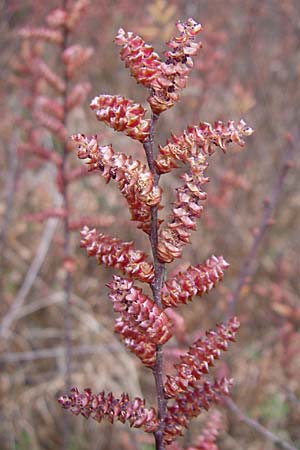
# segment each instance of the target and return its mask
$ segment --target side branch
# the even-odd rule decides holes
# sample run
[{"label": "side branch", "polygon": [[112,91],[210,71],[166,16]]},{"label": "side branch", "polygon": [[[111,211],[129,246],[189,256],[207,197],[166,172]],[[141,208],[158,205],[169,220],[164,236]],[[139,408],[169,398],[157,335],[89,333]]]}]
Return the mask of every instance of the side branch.
[{"label": "side branch", "polygon": [[230,410],[235,413],[239,420],[243,422],[270,441],[279,448],[285,450],[297,450],[297,448],[287,442],[278,436],[271,432],[253,419],[246,416],[239,408],[230,398],[224,399],[225,403]]},{"label": "side branch", "polygon": [[18,314],[19,309],[22,307],[36,279],[49,250],[59,219],[49,218],[46,224],[38,248],[30,266],[26,274],[23,282],[16,296],[9,309],[5,315],[0,325],[0,337],[7,339],[9,333],[9,328],[15,320]]}]

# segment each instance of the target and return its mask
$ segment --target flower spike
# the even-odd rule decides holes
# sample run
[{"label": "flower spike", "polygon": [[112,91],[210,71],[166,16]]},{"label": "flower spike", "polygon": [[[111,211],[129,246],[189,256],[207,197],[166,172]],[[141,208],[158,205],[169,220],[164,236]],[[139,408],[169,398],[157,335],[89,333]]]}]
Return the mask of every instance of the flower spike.
[{"label": "flower spike", "polygon": [[220,121],[216,122],[212,125],[202,121],[198,126],[189,126],[183,134],[179,136],[172,135],[172,139],[164,146],[159,146],[159,155],[155,162],[157,170],[161,173],[171,172],[172,168],[177,167],[176,161],[180,161],[186,164],[190,157],[196,157],[200,152],[204,155],[212,155],[218,146],[225,152],[228,144],[235,143],[242,147],[245,143],[243,139],[244,136],[250,136],[254,131],[246,124],[244,120],[240,120],[236,126],[233,121],[229,121],[227,125]]},{"label": "flower spike", "polygon": [[91,89],[91,87],[90,83],[86,82],[81,82],[83,83],[77,83],[67,96],[67,109],[70,110],[83,103],[85,100]]},{"label": "flower spike", "polygon": [[112,281],[107,285],[111,291],[108,297],[112,300],[115,312],[119,312],[122,318],[132,325],[138,328],[140,332],[145,334],[146,338],[151,342],[157,344],[162,345],[170,339],[171,335],[171,322],[165,312],[154,303],[150,298],[143,294],[142,290],[134,286],[133,281],[116,276],[114,276]]},{"label": "flower spike", "polygon": [[72,136],[72,140],[79,146],[78,157],[81,159],[88,159],[89,171],[99,170],[108,183],[112,178],[117,181],[120,191],[127,201],[132,215],[132,219],[140,222],[139,227],[149,234],[151,218],[151,207],[160,203],[162,193],[161,188],[154,185],[154,177],[144,164],[137,160],[133,160],[131,156],[128,156],[122,153],[115,153],[110,145],[104,146],[98,145],[97,136],[87,137],[81,134]]},{"label": "flower spike", "polygon": [[129,68],[132,76],[136,79],[138,83],[142,84],[147,87],[152,87],[153,84],[161,74],[161,68],[162,62],[158,54],[154,52],[153,47],[145,43],[143,39],[135,33],[131,32],[126,33],[124,29],[120,28],[115,39],[115,44],[122,46],[120,53],[121,59],[125,62],[125,66]]},{"label": "flower spike", "polygon": [[159,259],[163,262],[171,262],[176,258],[181,257],[183,248],[189,241],[192,231],[196,229],[196,220],[201,216],[203,209],[202,203],[206,198],[206,193],[202,188],[209,180],[204,174],[208,164],[204,155],[200,154],[197,157],[189,160],[191,169],[189,173],[182,174],[183,185],[176,189],[176,200],[170,216],[170,220],[159,232],[158,253]]},{"label": "flower spike", "polygon": [[56,28],[64,26],[69,32],[73,31],[78,23],[82,18],[83,15],[86,11],[90,0],[78,0],[73,2],[72,7],[67,9],[63,8],[57,8],[49,13],[46,19],[48,24],[52,28]]},{"label": "flower spike", "polygon": [[199,381],[203,380],[203,376],[209,372],[209,367],[213,365],[214,361],[220,357],[221,351],[227,351],[229,341],[235,341],[235,335],[240,325],[236,317],[233,317],[228,323],[228,325],[221,324],[217,325],[217,331],[210,331],[206,333],[206,336],[195,341],[190,347],[187,353],[180,358],[182,362],[174,366],[177,372],[177,376],[167,376],[167,380],[165,384],[165,393],[167,398],[175,397],[181,392],[185,392],[191,387],[195,387]]},{"label": "flower spike", "polygon": [[66,48],[62,55],[62,60],[66,67],[67,75],[71,78],[78,69],[84,65],[93,54],[93,47],[87,47],[85,48],[80,45],[75,44]]},{"label": "flower spike", "polygon": [[222,378],[219,380],[215,380],[213,383],[206,381],[193,389],[177,396],[173,404],[167,407],[167,413],[164,420],[165,424],[164,433],[164,442],[167,444],[171,443],[172,441],[183,434],[183,430],[188,427],[190,421],[194,418],[200,415],[202,411],[209,409],[213,403],[218,403],[223,396],[228,396],[232,385],[232,379]]},{"label": "flower spike", "polygon": [[154,113],[159,114],[174,105],[179,99],[179,93],[186,85],[187,77],[193,66],[193,62],[192,57],[196,55],[201,48],[201,44],[195,41],[196,35],[202,30],[202,26],[191,18],[184,22],[178,22],[176,26],[179,33],[179,35],[172,38],[167,44],[170,50],[165,53],[166,59],[161,65],[161,74],[152,85],[152,91],[148,101]]},{"label": "flower spike", "polygon": [[215,410],[209,416],[204,427],[202,432],[198,438],[196,442],[192,447],[189,447],[185,450],[218,450],[216,443],[217,438],[219,434],[222,429],[222,416],[219,411]]},{"label": "flower spike", "polygon": [[90,105],[91,109],[96,111],[97,119],[105,123],[109,126],[117,131],[121,131],[133,139],[143,142],[149,137],[150,125],[150,119],[144,119],[145,111],[142,106],[121,96],[104,95],[102,94],[93,99]]},{"label": "flower spike", "polygon": [[104,264],[109,267],[113,267],[119,269],[133,278],[143,282],[149,283],[153,280],[154,274],[153,265],[146,261],[146,256],[142,251],[134,249],[133,242],[125,242],[101,233],[97,235],[96,229],[89,229],[86,225],[81,232],[82,238],[80,242],[81,247],[86,248],[87,254],[90,256],[95,256],[99,264]]},{"label": "flower spike", "polygon": [[179,98],[179,92],[186,86],[187,76],[193,66],[192,56],[195,56],[201,47],[200,43],[195,42],[195,37],[202,29],[201,25],[196,22],[192,19],[188,19],[185,23],[178,22],[176,26],[179,34],[172,39],[167,44],[170,50],[165,53],[166,60],[162,61],[159,55],[154,51],[152,46],[148,45],[141,37],[131,32],[126,33],[121,27],[115,39],[116,44],[122,46],[120,54],[121,59],[125,61],[125,66],[129,68],[132,76],[140,83],[147,87],[151,87],[151,95],[147,98],[152,110],[155,114],[159,114],[174,105]]},{"label": "flower spike", "polygon": [[32,68],[33,73],[35,73],[42,78],[44,78],[47,83],[52,87],[60,94],[64,94],[66,90],[66,84],[64,80],[49,67],[49,65],[42,60],[37,58],[36,58],[32,60],[33,67]]},{"label": "flower spike", "polygon": [[167,280],[162,291],[162,302],[165,307],[175,307],[181,304],[186,304],[189,300],[190,302],[195,295],[201,296],[215,287],[218,282],[221,281],[224,275],[224,271],[230,266],[221,255],[219,258],[213,255],[202,264],[195,266],[189,266],[184,272],[180,272],[173,277]]},{"label": "flower spike", "polygon": [[147,367],[153,368],[155,364],[156,360],[156,345],[152,341],[151,343],[144,333],[142,332],[135,326],[133,326],[131,322],[120,317],[115,320],[115,332],[119,334],[124,343],[126,347],[140,359],[143,364]]},{"label": "flower spike", "polygon": [[78,415],[80,414],[87,418],[91,417],[98,422],[100,422],[105,419],[112,423],[117,420],[123,423],[128,422],[133,427],[138,428],[142,428],[145,432],[152,433],[158,428],[158,419],[154,408],[147,409],[145,406],[145,401],[137,397],[131,401],[126,393],[122,394],[120,399],[116,398],[111,392],[106,395],[103,391],[98,394],[93,394],[90,388],[85,389],[83,393],[79,392],[78,388],[73,387],[69,396],[65,395],[60,397],[58,401],[64,409],[69,409],[73,414]]},{"label": "flower spike", "polygon": [[215,149],[219,147],[225,152],[227,144],[234,142],[242,146],[244,145],[243,136],[252,134],[252,129],[247,126],[244,121],[240,121],[236,127],[230,121],[226,127],[222,122],[216,123],[213,128],[210,124],[201,123],[199,127],[189,127],[183,135],[179,137],[173,136],[171,141],[164,147],[160,147],[160,154],[156,161],[156,168],[161,173],[168,172],[173,168],[177,166],[175,161],[180,161],[188,165],[190,169],[189,173],[185,173],[181,178],[183,179],[183,185],[176,189],[176,200],[170,216],[170,222],[161,229],[159,233],[158,255],[161,262],[171,262],[176,258],[181,257],[184,245],[189,242],[190,235],[196,228],[196,221],[201,215],[203,210],[202,201],[206,199],[206,194],[203,190],[203,185],[209,182],[209,178],[205,177],[205,172],[208,166],[207,157],[214,153]]}]

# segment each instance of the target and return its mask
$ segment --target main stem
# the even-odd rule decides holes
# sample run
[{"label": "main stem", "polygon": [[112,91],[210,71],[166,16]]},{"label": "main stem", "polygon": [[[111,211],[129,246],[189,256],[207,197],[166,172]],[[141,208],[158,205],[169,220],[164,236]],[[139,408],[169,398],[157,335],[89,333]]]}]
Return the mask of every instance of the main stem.
[{"label": "main stem", "polygon": [[[165,448],[163,441],[164,421],[167,403],[164,395],[163,372],[163,351],[161,345],[156,345],[156,362],[153,371],[156,387],[157,400],[159,424],[158,430],[154,433],[156,445],[156,450],[164,450]],[[151,207],[151,225],[149,237],[153,255],[154,273],[154,279],[151,286],[154,302],[160,307],[162,307],[161,298],[161,290],[164,278],[165,270],[165,264],[160,262],[157,255],[158,233],[158,206]],[[155,167],[154,161],[156,156],[154,153],[153,143],[156,125],[158,119],[158,115],[152,114],[150,131],[148,140],[144,143],[144,147],[150,171],[152,172],[155,186],[159,185],[160,176]]]}]

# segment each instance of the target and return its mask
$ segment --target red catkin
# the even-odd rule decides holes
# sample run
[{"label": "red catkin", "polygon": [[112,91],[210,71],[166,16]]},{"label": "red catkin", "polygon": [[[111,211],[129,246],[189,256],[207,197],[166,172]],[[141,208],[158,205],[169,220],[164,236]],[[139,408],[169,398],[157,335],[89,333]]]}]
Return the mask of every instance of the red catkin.
[{"label": "red catkin", "polygon": [[97,234],[96,229],[89,229],[86,225],[81,232],[81,237],[80,246],[86,249],[88,256],[95,256],[99,264],[104,264],[109,267],[113,267],[118,269],[135,279],[144,282],[150,283],[153,279],[154,276],[153,265],[146,261],[146,256],[142,251],[134,249],[133,242],[122,242],[122,241],[104,234],[103,233]]},{"label": "red catkin", "polygon": [[113,281],[108,284],[110,291],[109,298],[113,301],[114,311],[120,313],[122,318],[133,326],[137,327],[141,333],[144,333],[147,340],[155,344],[162,345],[166,343],[171,338],[171,323],[165,312],[154,303],[150,298],[143,294],[142,290],[133,285],[133,281],[116,276],[114,276]]},{"label": "red catkin", "polygon": [[122,132],[133,139],[143,142],[149,137],[150,125],[150,119],[144,119],[145,111],[141,105],[136,103],[121,96],[114,96],[101,94],[93,99],[90,105],[91,109],[96,111],[96,116],[98,120],[103,122],[117,131]]},{"label": "red catkin", "polygon": [[75,386],[71,391],[70,395],[61,396],[58,401],[64,409],[69,409],[73,414],[78,415],[80,414],[87,418],[91,417],[98,422],[100,422],[105,419],[112,423],[117,420],[123,423],[128,422],[132,427],[141,428],[146,432],[151,433],[157,429],[158,423],[155,408],[146,409],[145,405],[145,401],[136,396],[131,402],[127,393],[123,393],[119,399],[114,397],[111,392],[105,395],[104,391],[94,395],[89,387],[81,393]]},{"label": "red catkin", "polygon": [[224,271],[229,267],[229,265],[222,256],[219,257],[213,256],[209,258],[202,264],[195,266],[189,266],[184,272],[180,272],[173,277],[167,280],[162,291],[162,302],[165,307],[175,307],[181,304],[185,304],[192,299],[195,295],[201,296],[205,293],[209,292],[220,281],[221,281],[224,275]]},{"label": "red catkin", "polygon": [[203,377],[203,376],[209,372],[209,368],[214,365],[214,361],[220,358],[221,352],[227,350],[229,342],[235,341],[235,335],[240,325],[236,317],[232,317],[227,325],[222,324],[218,324],[216,331],[211,330],[207,332],[205,336],[195,341],[190,347],[187,353],[180,357],[181,363],[175,364],[177,375],[173,376],[167,375],[167,380],[165,384],[165,394],[167,398],[177,397],[178,393],[187,391],[190,387],[194,387]]}]

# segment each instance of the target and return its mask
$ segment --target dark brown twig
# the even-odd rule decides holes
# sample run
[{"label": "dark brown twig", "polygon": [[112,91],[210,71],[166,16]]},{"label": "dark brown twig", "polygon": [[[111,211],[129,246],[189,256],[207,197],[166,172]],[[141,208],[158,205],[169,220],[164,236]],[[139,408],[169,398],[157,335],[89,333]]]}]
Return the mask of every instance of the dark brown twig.
[{"label": "dark brown twig", "polygon": [[[156,350],[156,362],[153,371],[155,380],[158,406],[158,416],[160,423],[158,430],[154,433],[156,444],[156,450],[164,450],[163,435],[164,420],[166,411],[166,402],[164,394],[163,371],[163,351],[161,345],[157,345]],[[162,306],[161,299],[161,290],[165,272],[165,265],[159,261],[157,255],[158,233],[158,206],[156,206],[151,208],[151,228],[149,237],[153,256],[154,269],[155,275],[151,287],[155,303],[160,307]],[[155,113],[152,116],[149,138],[144,144],[145,151],[149,167],[153,175],[155,186],[158,186],[160,177],[155,168],[154,162],[155,156],[153,146],[154,135],[158,117]]]}]

